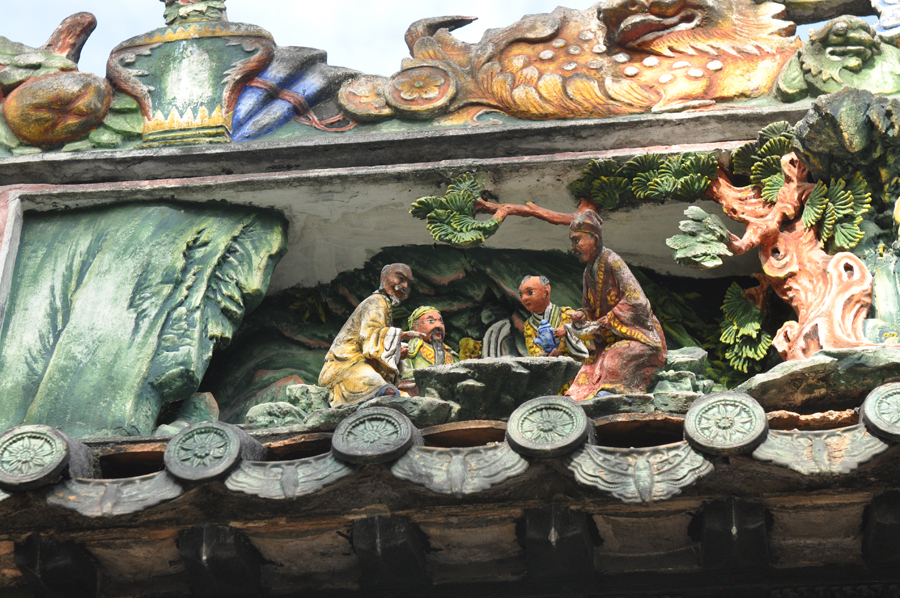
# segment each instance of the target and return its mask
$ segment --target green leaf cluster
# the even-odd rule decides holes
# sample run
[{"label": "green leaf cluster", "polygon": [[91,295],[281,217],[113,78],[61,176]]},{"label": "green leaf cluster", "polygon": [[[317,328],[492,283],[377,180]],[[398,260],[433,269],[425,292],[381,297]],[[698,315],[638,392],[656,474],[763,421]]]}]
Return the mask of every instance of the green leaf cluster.
[{"label": "green leaf cluster", "polygon": [[721,330],[720,341],[728,346],[725,356],[733,368],[746,373],[750,367],[755,366],[765,358],[772,344],[772,337],[762,330],[762,315],[760,310],[753,302],[746,298],[742,289],[734,282],[726,293],[723,309],[724,316],[720,326]]},{"label": "green leaf cluster", "polygon": [[821,180],[817,183],[806,202],[802,216],[802,222],[807,229],[817,225],[821,247],[827,247],[829,254],[848,250],[856,246],[865,235],[859,226],[865,213],[870,209],[872,195],[868,184],[860,172],[856,172],[848,182],[843,179],[832,179],[827,187]]},{"label": "green leaf cluster", "polygon": [[450,244],[458,248],[468,248],[481,245],[498,230],[502,220],[495,218],[484,220],[475,220],[474,204],[483,190],[483,181],[474,175],[467,173],[453,180],[444,196],[429,196],[420,198],[412,203],[410,213],[415,217],[426,221],[428,230],[436,241]]},{"label": "green leaf cluster", "polygon": [[714,156],[706,153],[685,153],[664,158],[656,154],[643,154],[621,165],[613,160],[592,160],[583,171],[581,177],[569,185],[569,190],[576,199],[590,198],[597,207],[604,210],[615,209],[634,199],[664,201],[670,199],[689,201],[698,197],[707,189],[712,179],[716,177],[718,166]]},{"label": "green leaf cluster", "polygon": [[3,90],[8,92],[17,86],[32,78],[39,78],[59,73],[61,71],[73,71],[77,69],[76,63],[64,57],[45,50],[36,49],[11,41],[4,37],[0,37],[0,67],[5,67],[0,72],[0,86]]},{"label": "green leaf cluster", "polygon": [[752,185],[758,185],[762,187],[762,198],[769,203],[776,203],[778,193],[785,183],[781,167],[781,158],[793,151],[793,140],[794,134],[793,127],[788,123],[783,121],[770,124],[760,131],[757,141],[751,142],[743,145],[732,153],[732,165],[735,173],[749,175]]},{"label": "green leaf cluster", "polygon": [[679,228],[685,234],[679,234],[667,239],[666,244],[675,251],[674,258],[678,264],[690,267],[704,269],[712,268],[722,264],[721,256],[732,256],[725,243],[729,238],[729,233],[718,216],[708,214],[699,207],[691,206],[684,213],[690,219],[681,222]]}]

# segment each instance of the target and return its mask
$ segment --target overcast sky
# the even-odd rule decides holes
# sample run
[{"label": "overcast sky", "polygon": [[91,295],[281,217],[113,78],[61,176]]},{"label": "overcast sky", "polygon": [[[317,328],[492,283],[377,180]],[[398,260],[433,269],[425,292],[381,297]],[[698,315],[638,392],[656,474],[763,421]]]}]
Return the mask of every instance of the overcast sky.
[{"label": "overcast sky", "polygon": [[[467,41],[477,41],[485,29],[510,25],[525,14],[549,12],[559,4],[559,0],[520,0],[513,2],[498,0],[376,0],[369,2],[358,0],[227,0],[229,21],[256,24],[270,31],[280,46],[306,46],[327,50],[330,64],[352,68],[369,73],[389,75],[399,70],[400,61],[409,54],[402,37],[410,23],[418,19],[449,14],[479,16],[478,21],[458,31],[456,36]],[[16,3],[16,10],[3,10],[0,19],[0,35],[31,46],[41,46],[64,18],[78,11],[92,12],[98,20],[98,26],[83,50],[79,70],[105,75],[105,64],[111,49],[121,41],[162,26],[164,5],[160,0],[42,0],[38,3]],[[572,4],[590,6],[590,0]],[[5,5],[12,0],[0,0]]]},{"label": "overcast sky", "polygon": [[[485,29],[507,26],[526,14],[551,12],[561,0],[426,0],[377,0],[366,2],[359,0],[227,0],[229,21],[257,24],[270,31],[280,46],[306,46],[327,50],[330,64],[347,67],[374,74],[389,75],[399,70],[400,61],[409,54],[402,37],[410,23],[419,19],[450,14],[478,16],[480,20],[454,32],[458,38],[471,42],[478,41]],[[41,46],[63,18],[79,11],[88,11],[96,16],[99,25],[85,46],[79,70],[103,75],[108,54],[119,42],[163,25],[163,3],[158,0],[42,0],[37,3],[15,3],[16,10],[3,10],[0,19],[0,35],[31,46]],[[591,0],[574,0],[566,4],[574,8],[590,7]],[[12,0],[0,0],[5,5],[12,4]]]}]

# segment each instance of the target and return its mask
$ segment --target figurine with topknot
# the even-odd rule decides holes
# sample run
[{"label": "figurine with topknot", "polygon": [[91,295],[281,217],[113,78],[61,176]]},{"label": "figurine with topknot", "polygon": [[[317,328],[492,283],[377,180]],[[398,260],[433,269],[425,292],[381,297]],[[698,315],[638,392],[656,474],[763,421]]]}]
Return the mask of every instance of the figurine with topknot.
[{"label": "figurine with topknot", "polygon": [[586,268],[584,272],[582,310],[571,314],[574,332],[582,339],[594,342],[591,353],[566,394],[578,401],[605,395],[644,392],[656,371],[666,363],[666,344],[661,325],[653,314],[647,297],[624,261],[614,252],[602,245],[602,220],[594,210],[585,210],[571,223],[569,235],[573,251]]}]

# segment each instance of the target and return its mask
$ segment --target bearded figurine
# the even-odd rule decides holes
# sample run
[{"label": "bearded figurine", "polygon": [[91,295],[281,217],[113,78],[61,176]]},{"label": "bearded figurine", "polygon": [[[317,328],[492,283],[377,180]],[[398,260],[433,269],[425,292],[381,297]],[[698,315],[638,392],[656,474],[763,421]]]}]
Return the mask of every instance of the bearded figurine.
[{"label": "bearded figurine", "polygon": [[[416,309],[410,316],[408,320],[408,328],[423,335],[410,341],[408,348],[408,356],[403,362],[402,376],[401,380],[405,383],[414,383],[414,370],[439,365],[457,363],[460,359],[457,353],[453,351],[451,347],[444,343],[445,335],[445,329],[440,312],[436,308],[429,306],[423,306]],[[401,388],[406,389],[405,385],[401,384]]]},{"label": "bearded figurine", "polygon": [[331,405],[336,406],[359,403],[384,395],[397,395],[401,392],[397,387],[402,369],[401,363],[406,354],[402,341],[413,339],[424,339],[424,334],[414,331],[406,331],[393,327],[393,308],[408,297],[413,277],[410,268],[404,264],[397,263],[386,266],[382,270],[380,288],[358,305],[338,334],[326,356],[324,366],[319,375],[318,384],[328,388],[332,394]]},{"label": "bearded figurine", "polygon": [[569,235],[573,251],[586,268],[584,273],[582,310],[571,314],[573,332],[582,340],[594,342],[591,353],[566,394],[577,401],[610,394],[640,393],[645,391],[656,371],[666,363],[666,345],[662,329],[641,287],[623,260],[614,252],[603,246],[600,217],[592,210],[586,210],[571,223]]}]

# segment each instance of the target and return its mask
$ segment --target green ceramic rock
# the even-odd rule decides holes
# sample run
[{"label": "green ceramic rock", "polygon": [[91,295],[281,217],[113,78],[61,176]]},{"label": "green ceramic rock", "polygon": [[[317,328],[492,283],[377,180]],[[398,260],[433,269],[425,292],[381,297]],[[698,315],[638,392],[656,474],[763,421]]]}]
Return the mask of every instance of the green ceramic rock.
[{"label": "green ceramic rock", "polygon": [[286,247],[286,224],[280,216],[268,212],[208,205],[134,204],[87,210],[49,213],[30,212],[24,223],[6,321],[0,337],[0,429],[22,424],[48,424],[76,437],[152,434],[163,404],[185,401],[195,394],[214,350],[228,344],[245,314],[256,307],[264,296],[273,269]]},{"label": "green ceramic rock", "polygon": [[782,409],[805,413],[813,413],[818,411],[851,409],[859,406],[870,391],[883,384],[900,380],[900,347],[876,347],[855,349],[823,350],[807,359],[784,362],[765,373],[756,375],[734,389],[739,392],[746,393],[755,399],[768,411]]}]

